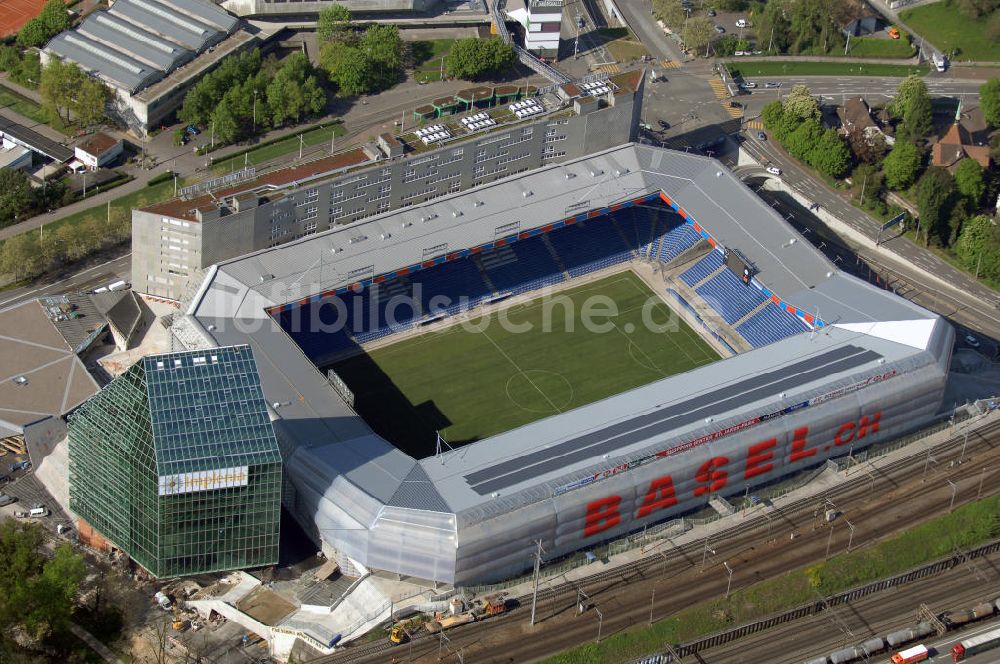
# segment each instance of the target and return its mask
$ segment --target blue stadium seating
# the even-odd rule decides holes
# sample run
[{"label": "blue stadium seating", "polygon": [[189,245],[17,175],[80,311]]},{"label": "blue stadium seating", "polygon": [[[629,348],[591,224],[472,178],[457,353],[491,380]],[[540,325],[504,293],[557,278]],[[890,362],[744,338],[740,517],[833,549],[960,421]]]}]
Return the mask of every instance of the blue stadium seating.
[{"label": "blue stadium seating", "polygon": [[680,279],[687,285],[692,287],[722,266],[724,262],[724,258],[721,252],[714,249],[690,268],[680,275]]},{"label": "blue stadium seating", "polygon": [[[516,261],[486,268],[487,275],[499,293],[519,294],[565,281],[565,276],[544,244],[539,236],[512,244],[507,247],[516,256]],[[484,265],[487,263],[484,255]]]},{"label": "blue stadium seating", "polygon": [[736,331],[753,346],[759,348],[776,342],[789,336],[803,332],[809,329],[805,323],[782,309],[772,302],[759,312],[743,323],[736,327]]},{"label": "blue stadium seating", "polygon": [[702,237],[695,231],[691,225],[683,224],[672,229],[662,236],[662,240],[657,251],[657,255],[660,261],[667,262],[675,258],[698,242]]},{"label": "blue stadium seating", "polygon": [[414,297],[420,297],[422,314],[426,316],[439,314],[452,315],[473,307],[492,295],[477,266],[470,260],[459,260],[415,273],[411,277]]},{"label": "blue stadium seating", "polygon": [[614,225],[605,219],[596,219],[549,234],[550,241],[571,276],[577,277],[629,260],[631,254]]},{"label": "blue stadium seating", "polygon": [[699,296],[722,316],[727,323],[732,324],[748,314],[768,299],[755,287],[746,285],[730,269],[725,269],[695,290]]}]

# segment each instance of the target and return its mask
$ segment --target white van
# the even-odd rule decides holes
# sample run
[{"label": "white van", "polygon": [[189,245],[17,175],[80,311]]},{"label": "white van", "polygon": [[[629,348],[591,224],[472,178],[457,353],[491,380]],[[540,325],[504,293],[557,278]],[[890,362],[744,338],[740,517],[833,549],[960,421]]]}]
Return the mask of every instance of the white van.
[{"label": "white van", "polygon": [[748,21],[745,19],[741,18],[736,21],[736,27],[740,28],[744,28],[748,27]]},{"label": "white van", "polygon": [[36,518],[41,517],[45,517],[49,515],[48,509],[43,505],[37,505],[31,509],[28,513],[30,517]]}]

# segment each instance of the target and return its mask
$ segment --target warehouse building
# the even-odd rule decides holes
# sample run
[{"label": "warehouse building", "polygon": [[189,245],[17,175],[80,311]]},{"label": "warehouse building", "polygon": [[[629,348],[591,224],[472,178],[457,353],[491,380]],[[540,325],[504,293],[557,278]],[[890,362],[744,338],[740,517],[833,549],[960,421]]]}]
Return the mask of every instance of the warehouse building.
[{"label": "warehouse building", "polygon": [[203,352],[177,353],[145,357],[83,404],[69,419],[69,477],[70,509],[80,517],[79,532],[87,534],[87,542],[121,550],[158,578],[264,566],[277,563],[281,496],[282,464],[250,346],[235,346]]},{"label": "warehouse building", "polygon": [[[43,63],[54,57],[74,62],[106,83],[115,94],[109,109],[117,119],[141,135],[156,126],[179,106],[187,89],[202,75],[219,63],[223,57],[241,51],[258,40],[240,29],[238,20],[213,4],[202,0],[117,0],[110,9],[93,12],[75,29],[61,33],[52,39],[42,52]],[[168,81],[167,86],[157,84]]]},{"label": "warehouse building", "polygon": [[644,78],[640,70],[591,82],[560,85],[542,94],[520,99],[517,87],[473,88],[414,110],[420,127],[399,136],[383,135],[377,147],[360,148],[261,176],[248,172],[246,181],[227,185],[224,177],[214,192],[212,181],[184,197],[133,211],[133,288],[151,295],[182,300],[205,267],[241,254],[273,246],[396,209],[405,208],[524,171],[578,157],[636,139]]}]

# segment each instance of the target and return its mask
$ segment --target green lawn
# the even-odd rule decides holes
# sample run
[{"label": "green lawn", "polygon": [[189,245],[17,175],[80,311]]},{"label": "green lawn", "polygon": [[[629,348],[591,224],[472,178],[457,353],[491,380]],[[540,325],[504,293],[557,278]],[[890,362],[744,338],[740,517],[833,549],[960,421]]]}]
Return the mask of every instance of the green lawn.
[{"label": "green lawn", "polygon": [[[403,341],[342,362],[334,368],[356,394],[356,409],[377,431],[405,451],[421,458],[434,452],[436,429],[454,446],[500,433],[551,415],[567,411],[718,359],[718,355],[632,272],[628,271],[560,293],[513,306],[501,312]],[[606,329],[586,329],[581,321],[587,306],[609,307],[613,315],[590,317]],[[655,331],[643,323],[644,305],[653,323],[670,323],[667,331]],[[527,325],[531,331],[516,330]]]},{"label": "green lawn", "polygon": [[0,107],[9,108],[13,111],[34,121],[43,124],[48,124],[58,131],[68,135],[68,131],[60,120],[50,121],[49,112],[35,102],[6,87],[0,85]]},{"label": "green lawn", "polygon": [[989,61],[1000,61],[1000,42],[992,41],[985,34],[987,19],[974,19],[965,15],[947,2],[938,2],[908,9],[900,13],[901,19],[913,30],[947,53],[957,50],[956,58],[960,60]]},{"label": "green lawn", "polygon": [[228,173],[243,168],[244,164],[257,165],[280,156],[297,152],[300,146],[300,140],[299,136],[303,136],[302,143],[305,147],[331,143],[331,135],[335,132],[338,137],[343,136],[346,132],[341,123],[319,126],[296,135],[285,138],[241,152],[212,164],[213,173],[220,174]]},{"label": "green lawn", "polygon": [[733,75],[740,74],[745,78],[756,76],[828,75],[833,76],[861,76],[904,77],[910,74],[925,75],[929,70],[927,65],[916,66],[881,64],[869,64],[853,63],[846,59],[842,61],[819,62],[809,61],[731,61],[727,63]]},{"label": "green lawn", "polygon": [[826,596],[897,574],[918,566],[952,555],[955,547],[967,550],[998,536],[996,515],[1000,507],[1000,496],[993,496],[957,508],[954,513],[941,516],[877,544],[855,550],[789,573],[783,577],[768,579],[732,593],[728,601],[721,597],[708,600],[652,625],[619,632],[597,644],[587,644],[543,660],[543,664],[603,664],[633,661],[660,651],[665,643],[678,644],[817,600],[817,595]]},{"label": "green lawn", "polygon": [[449,52],[455,40],[451,39],[435,39],[429,40],[415,41],[411,43],[412,60],[414,76],[417,80],[426,82],[439,80],[442,67],[441,58]]},{"label": "green lawn", "polygon": [[619,63],[625,63],[640,59],[643,55],[648,55],[648,50],[637,40],[632,32],[626,28],[606,28],[598,31],[599,39],[608,50],[612,57]]},{"label": "green lawn", "polygon": [[[897,40],[872,37],[851,38],[848,54],[849,57],[885,58],[908,58],[916,55],[916,49],[904,36]],[[832,55],[841,55],[837,53]]]}]

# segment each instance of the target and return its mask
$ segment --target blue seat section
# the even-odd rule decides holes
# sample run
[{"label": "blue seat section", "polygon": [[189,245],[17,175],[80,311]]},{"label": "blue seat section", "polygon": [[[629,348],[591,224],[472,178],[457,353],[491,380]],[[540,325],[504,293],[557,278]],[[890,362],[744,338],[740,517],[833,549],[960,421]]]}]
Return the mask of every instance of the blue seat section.
[{"label": "blue seat section", "polygon": [[407,283],[399,279],[364,290],[360,293],[340,296],[347,310],[348,332],[358,343],[365,343],[376,340],[393,333],[403,331],[411,328],[415,320],[421,317],[420,304],[412,298],[412,292]]},{"label": "blue seat section", "polygon": [[688,249],[696,244],[701,238],[700,234],[695,231],[691,225],[683,224],[672,229],[663,235],[657,253],[659,260],[667,262],[675,258]]},{"label": "blue seat section", "polygon": [[732,324],[768,300],[756,287],[746,285],[730,269],[725,269],[695,290],[699,296],[722,316],[727,323]]},{"label": "blue seat section", "polygon": [[783,310],[772,302],[768,306],[740,325],[736,327],[736,331],[753,346],[759,348],[776,342],[787,337],[809,330],[809,328],[803,321]]},{"label": "blue seat section", "polygon": [[722,253],[714,249],[690,268],[680,275],[681,280],[687,285],[692,287],[723,265],[724,259]]},{"label": "blue seat section", "polygon": [[613,221],[618,225],[625,238],[628,248],[638,253],[649,242],[650,236],[650,225],[646,220],[637,218],[637,216],[632,208],[628,208],[616,214]]},{"label": "blue seat section", "polygon": [[328,302],[323,302],[288,310],[281,313],[278,321],[281,326],[308,357],[319,365],[326,359],[355,346],[346,331],[344,317],[338,313],[335,306]]},{"label": "blue seat section", "polygon": [[620,263],[631,259],[631,254],[614,225],[608,220],[591,220],[583,224],[578,224],[550,234],[549,239],[571,276],[576,277]]},{"label": "blue seat section", "polygon": [[492,294],[477,267],[471,260],[462,259],[411,274],[412,292],[415,299],[419,298],[423,315],[452,315],[473,307]]},{"label": "blue seat section", "polygon": [[539,236],[508,245],[516,260],[493,266],[487,265],[487,256],[482,256],[487,274],[498,293],[517,294],[564,282],[565,276],[542,241]]}]

